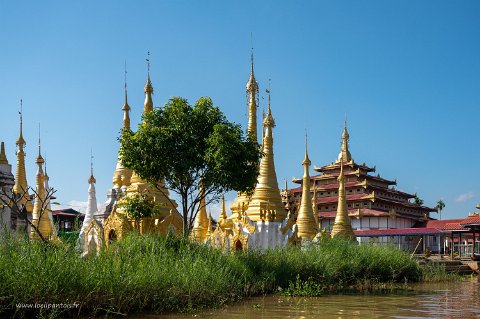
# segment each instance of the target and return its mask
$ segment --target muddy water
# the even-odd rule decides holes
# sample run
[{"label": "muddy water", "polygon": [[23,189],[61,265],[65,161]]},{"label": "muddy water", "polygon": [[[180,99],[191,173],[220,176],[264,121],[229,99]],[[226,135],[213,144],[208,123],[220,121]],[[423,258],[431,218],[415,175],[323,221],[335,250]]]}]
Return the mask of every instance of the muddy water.
[{"label": "muddy water", "polygon": [[191,314],[163,315],[142,315],[149,319],[160,318],[182,319],[187,318],[263,318],[267,319],[282,318],[370,318],[455,318],[466,319],[480,318],[480,283],[477,278],[465,282],[457,283],[429,284],[421,284],[413,286],[411,290],[398,293],[379,295],[334,295],[311,298],[297,298],[277,296],[271,296],[255,298],[219,309]]}]

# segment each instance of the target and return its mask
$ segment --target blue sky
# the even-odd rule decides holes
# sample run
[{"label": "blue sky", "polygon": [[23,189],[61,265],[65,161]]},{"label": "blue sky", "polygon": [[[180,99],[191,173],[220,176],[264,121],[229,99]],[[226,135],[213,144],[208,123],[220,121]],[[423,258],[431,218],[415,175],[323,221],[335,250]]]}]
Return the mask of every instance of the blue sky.
[{"label": "blue sky", "polygon": [[398,181],[397,189],[418,194],[431,207],[441,198],[447,204],[442,217],[459,217],[475,210],[475,203],[480,202],[479,175],[478,123],[480,116],[480,3],[476,1],[104,1],[0,1],[0,140],[5,141],[9,162],[15,163],[15,141],[18,135],[18,113],[20,97],[24,102],[24,135],[26,140],[28,182],[35,183],[38,122],[42,124],[42,146],[46,154],[51,185],[58,190],[57,198],[65,206],[78,205],[87,198],[90,152],[93,148],[98,201],[104,203],[115,165],[118,148],[117,138],[122,122],[124,60],[127,61],[129,98],[133,128],[138,123],[143,107],[143,88],[146,78],[146,51],[151,51],[154,104],[161,107],[171,96],[187,97],[192,103],[201,96],[210,96],[231,120],[246,126],[245,86],[249,73],[251,37],[253,31],[256,75],[263,97],[268,81],[271,77],[272,111],[276,121],[274,149],[279,184],[283,186],[283,180],[301,176],[305,129],[309,131],[310,157],[314,165],[321,166],[334,161],[339,151],[344,115],[348,116],[352,155],[357,162],[375,165],[381,176]]}]

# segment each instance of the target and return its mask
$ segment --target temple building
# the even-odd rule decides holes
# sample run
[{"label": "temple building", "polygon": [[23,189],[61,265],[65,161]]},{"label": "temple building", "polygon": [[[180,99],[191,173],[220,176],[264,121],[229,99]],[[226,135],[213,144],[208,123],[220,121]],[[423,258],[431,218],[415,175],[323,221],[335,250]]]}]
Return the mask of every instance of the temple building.
[{"label": "temple building", "polygon": [[[336,161],[325,166],[313,168],[320,174],[310,177],[310,191],[314,199],[315,205],[314,209],[319,221],[319,227],[330,232],[335,229],[336,219],[339,210],[346,209],[351,222],[351,228],[356,232],[363,230],[391,229],[410,228],[419,223],[430,219],[429,213],[437,210],[436,209],[410,202],[417,195],[399,191],[395,187],[396,181],[383,178],[378,174],[372,175],[376,168],[356,163],[351,156],[349,148],[349,134],[346,123],[342,135],[342,141],[341,150]],[[297,187],[283,192],[283,201],[290,212],[296,214],[302,201],[302,187]],[[379,241],[386,240],[380,235],[357,238],[360,242]],[[293,183],[303,184],[303,179],[294,178]],[[339,198],[343,190],[345,194],[345,202]],[[342,173],[344,181],[338,181]],[[344,190],[338,188],[343,182]],[[345,208],[338,207],[345,204]]]},{"label": "temple building", "polygon": [[[271,109],[271,97],[269,92],[267,115],[263,118],[262,139],[262,146],[263,152],[260,162],[259,174],[254,192],[251,196],[240,192],[231,207],[232,215],[227,217],[223,201],[222,211],[216,228],[206,240],[216,247],[233,250],[264,249],[282,247],[290,243],[294,244],[298,242],[297,229],[292,216],[287,216],[287,212],[282,202],[275,169],[273,146],[273,130],[275,123]],[[253,52],[251,58],[251,68],[250,77],[246,86],[249,109],[247,134],[253,138],[257,138],[256,116],[258,85],[254,77]]]},{"label": "temple building", "polygon": [[[79,244],[84,255],[98,251],[99,247],[104,243],[108,246],[111,241],[121,238],[136,228],[142,233],[181,233],[183,229],[183,220],[176,208],[178,206],[176,202],[169,198],[169,192],[164,182],[154,186],[141,179],[139,175],[122,165],[121,157],[119,153],[112,181],[113,187],[107,191],[107,199],[104,209],[99,210],[94,206],[93,201],[96,196],[94,190],[95,179],[92,172],[89,182],[89,206],[83,227]],[[122,199],[140,194],[150,200],[157,206],[156,216],[141,218],[138,222],[128,217],[122,206]],[[153,102],[152,98],[153,88],[150,77],[150,65],[148,62],[148,75],[144,91],[145,95],[144,114],[153,111]],[[123,114],[123,130],[130,130],[130,107],[128,103],[127,87],[125,79],[125,100],[122,108]]]},{"label": "temple building", "polygon": [[99,253],[104,241],[104,233],[102,224],[94,218],[94,214],[98,211],[95,186],[96,180],[93,174],[93,166],[91,163],[91,173],[87,183],[89,184],[88,193],[87,208],[85,213],[85,217],[79,235],[78,244],[78,248],[82,253],[82,257],[84,257],[91,253],[92,254],[97,254]]},{"label": "temple building", "polygon": [[[257,125],[257,118],[258,96],[259,88],[258,83],[255,78],[254,68],[253,49],[251,55],[251,66],[249,79],[246,85],[246,91],[248,107],[248,120],[247,133],[253,140],[258,142]],[[238,192],[237,197],[232,204],[230,208],[232,213],[231,219],[238,218],[240,217],[242,208],[246,210],[248,207],[250,199],[249,195],[243,192]]]},{"label": "temple building", "polygon": [[30,236],[33,239],[39,239],[41,235],[45,240],[56,240],[56,233],[53,227],[53,220],[51,217],[51,212],[48,207],[49,205],[47,191],[45,187],[45,175],[43,169],[44,160],[42,156],[41,157],[40,141],[39,139],[39,152],[36,161],[38,167],[36,177],[36,187],[34,199],[34,203],[32,217],[32,223],[40,234],[39,235],[32,226]]},{"label": "temple building", "polygon": [[[17,157],[17,162],[15,176],[15,183],[13,188],[13,192],[22,215],[27,217],[30,220],[32,220],[33,205],[32,204],[32,197],[28,191],[28,185],[26,176],[25,161],[25,145],[26,143],[23,137],[23,114],[22,110],[20,112],[20,129],[19,136],[16,142],[18,148],[16,153]],[[26,233],[30,233],[30,227],[24,218],[12,213],[12,228],[18,231],[25,231]],[[21,109],[23,106],[21,101]]]},{"label": "temple building", "polygon": [[195,219],[193,227],[190,235],[193,240],[199,243],[202,243],[206,241],[208,236],[209,224],[211,225],[211,219],[210,221],[207,215],[206,202],[204,184],[202,180],[200,183],[200,196],[199,209]]},{"label": "temple building", "polygon": [[12,212],[10,206],[5,204],[10,202],[9,198],[13,197],[12,196],[12,188],[14,184],[14,177],[12,173],[12,167],[9,163],[6,156],[5,147],[4,142],[1,142],[0,155],[0,234],[5,230],[10,230],[12,227]]},{"label": "temple building", "polygon": [[304,169],[302,188],[302,195],[301,202],[296,221],[297,226],[298,230],[298,236],[303,240],[313,240],[318,233],[318,221],[315,217],[312,202],[313,204],[312,197],[310,190],[310,181],[309,168],[311,164],[308,154],[307,140],[306,138],[305,152],[305,156],[302,162]]}]

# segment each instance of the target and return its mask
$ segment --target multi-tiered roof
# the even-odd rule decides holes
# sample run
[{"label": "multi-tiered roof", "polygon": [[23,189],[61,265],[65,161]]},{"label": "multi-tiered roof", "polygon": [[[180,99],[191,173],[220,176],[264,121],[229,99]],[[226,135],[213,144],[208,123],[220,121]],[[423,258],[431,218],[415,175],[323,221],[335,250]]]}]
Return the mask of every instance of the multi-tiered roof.
[{"label": "multi-tiered roof", "polygon": [[[429,219],[429,213],[437,210],[426,206],[416,204],[410,201],[417,195],[395,190],[396,180],[383,179],[379,174],[373,175],[377,168],[356,163],[351,156],[348,145],[349,141],[349,134],[345,123],[342,135],[342,148],[337,160],[330,164],[313,169],[321,174],[311,176],[311,190],[314,195],[317,212],[319,219],[334,219],[337,211],[339,186],[338,179],[342,165],[345,182],[346,199],[349,216],[356,217],[370,216],[381,217],[402,217],[414,220],[422,220]],[[289,190],[289,210],[297,212],[301,201],[302,187],[298,187]],[[293,179],[293,182],[301,184],[303,179]]]}]

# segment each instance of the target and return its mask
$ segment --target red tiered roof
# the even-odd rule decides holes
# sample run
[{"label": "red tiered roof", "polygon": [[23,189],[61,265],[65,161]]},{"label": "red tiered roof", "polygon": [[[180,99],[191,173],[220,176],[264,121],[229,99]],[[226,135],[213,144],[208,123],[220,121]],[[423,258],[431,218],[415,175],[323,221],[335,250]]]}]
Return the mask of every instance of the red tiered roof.
[{"label": "red tiered roof", "polygon": [[[362,216],[373,217],[382,217],[389,216],[389,213],[387,212],[377,210],[369,209],[360,209],[360,212]],[[335,211],[329,212],[331,211],[327,212],[319,212],[318,215],[322,218],[333,219],[337,216]],[[356,217],[358,213],[358,209],[350,209],[352,210],[348,210],[348,215],[351,217]]]},{"label": "red tiered roof", "polygon": [[390,199],[382,198],[384,197],[379,197],[375,196],[375,200],[379,200],[385,202],[407,207],[414,208],[419,208],[427,211],[432,212],[436,211],[436,209],[425,206],[419,205],[414,204],[407,201],[408,202],[402,202]]},{"label": "red tiered roof", "polygon": [[375,185],[368,184],[370,185],[367,185],[371,188],[380,190],[381,191],[390,192],[388,193],[393,193],[397,194],[402,195],[408,198],[414,198],[415,196],[415,195],[400,191],[396,190],[397,189],[386,188]]},{"label": "red tiered roof", "polygon": [[441,234],[443,233],[440,229],[423,227],[421,228],[409,228],[387,229],[381,229],[359,230],[354,230],[355,235],[358,237],[386,236],[409,236],[430,235]]},{"label": "red tiered roof", "polygon": [[[364,164],[358,164],[353,161],[348,163],[344,163],[343,166],[358,168],[368,172],[375,172],[377,168],[373,167],[369,167]],[[340,166],[340,162],[333,162],[333,163],[319,167],[314,167],[315,172],[316,171],[321,171],[321,172],[334,169],[338,169]]]},{"label": "red tiered roof", "polygon": [[446,220],[428,220],[425,226],[425,227],[430,228],[435,228],[443,230],[464,230],[464,228],[459,223],[465,219],[448,219]]},{"label": "red tiered roof", "polygon": [[479,225],[480,225],[480,214],[478,215],[470,216],[462,220],[460,223],[462,226]]},{"label": "red tiered roof", "polygon": [[[337,182],[336,184],[332,184],[318,185],[316,187],[317,192],[326,189],[337,189],[339,188],[339,184]],[[362,183],[360,182],[346,182],[345,185],[346,188],[351,187],[362,186]],[[302,188],[301,186],[299,187],[293,188],[288,191],[295,193],[300,193],[302,192]],[[311,186],[311,191],[313,191],[313,186]]]},{"label": "red tiered roof", "polygon": [[[338,195],[334,196],[322,197],[316,199],[316,204],[336,203],[338,202]],[[349,201],[353,201],[363,199],[369,199],[367,198],[371,195],[369,194],[350,194],[352,195],[347,195],[346,198],[347,202]]]}]

